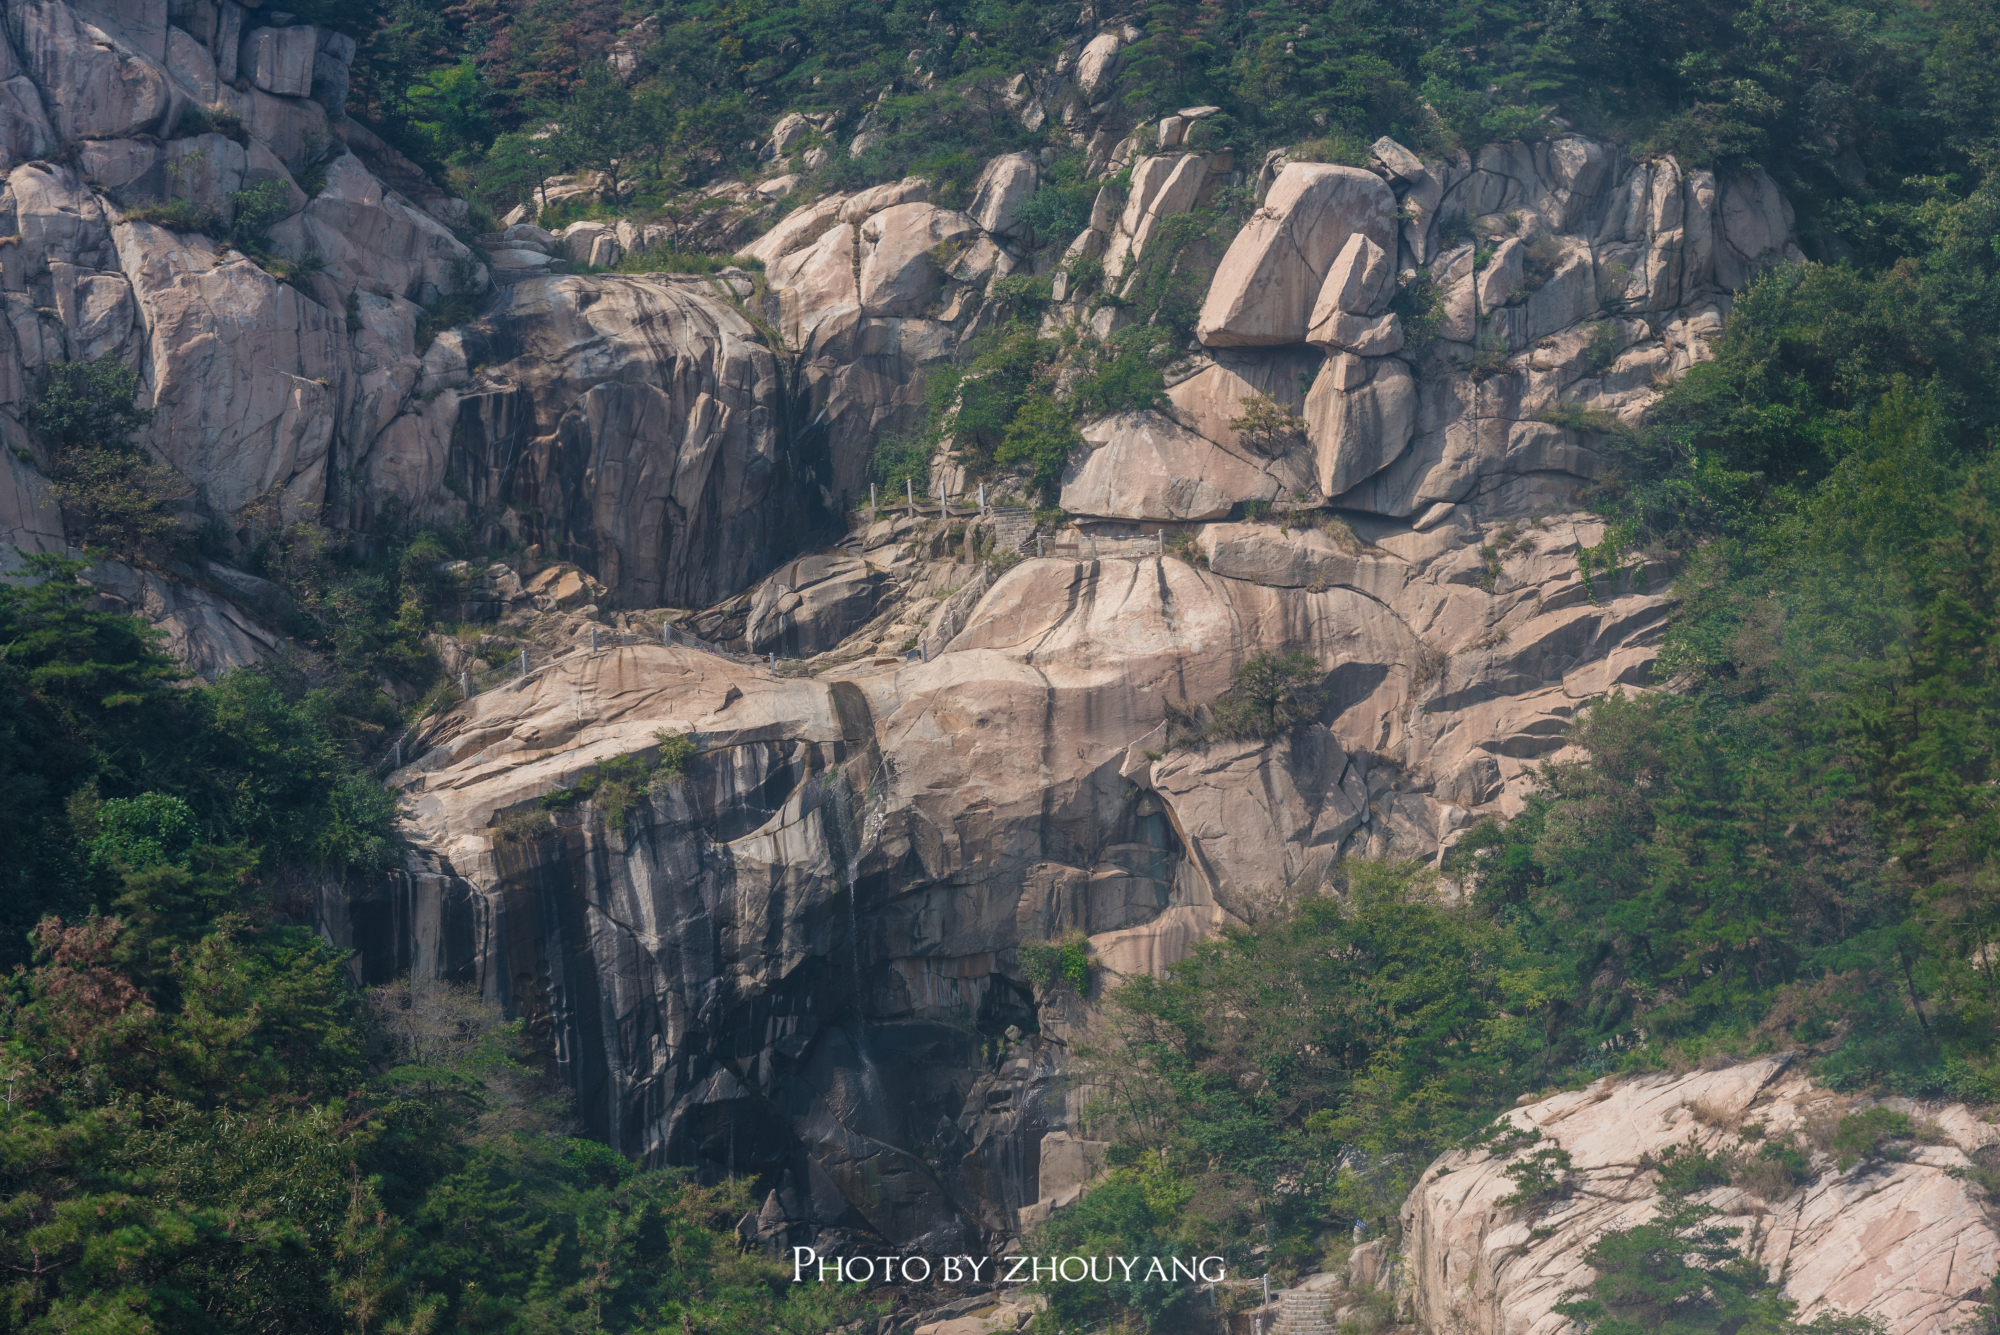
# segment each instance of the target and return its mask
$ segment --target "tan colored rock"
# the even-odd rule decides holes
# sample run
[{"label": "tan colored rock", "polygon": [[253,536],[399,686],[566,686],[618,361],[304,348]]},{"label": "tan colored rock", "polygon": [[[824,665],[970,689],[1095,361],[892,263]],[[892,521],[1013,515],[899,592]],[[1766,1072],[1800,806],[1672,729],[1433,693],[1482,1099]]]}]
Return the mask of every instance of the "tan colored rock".
[{"label": "tan colored rock", "polygon": [[1440,257],[1432,267],[1433,279],[1441,296],[1442,314],[1437,329],[1437,337],[1444,340],[1472,344],[1477,332],[1479,313],[1475,290],[1474,247],[1463,245]]},{"label": "tan colored rock", "polygon": [[927,201],[931,185],[926,178],[910,177],[900,181],[874,186],[842,199],[837,210],[837,220],[842,223],[859,224],[876,212],[901,204]]},{"label": "tan colored rock", "polygon": [[1337,496],[1394,462],[1407,449],[1416,429],[1418,400],[1415,382],[1406,364],[1390,357],[1367,363],[1366,383],[1342,385],[1343,377],[1323,373],[1308,396],[1305,412],[1308,436],[1319,459],[1319,485],[1326,496]]},{"label": "tan colored rock", "polygon": [[1101,101],[1111,90],[1111,85],[1119,64],[1119,53],[1122,43],[1117,33],[1101,33],[1086,44],[1078,58],[1076,70],[1077,87],[1088,102],[1095,103]]},{"label": "tan colored rock", "polygon": [[56,133],[63,139],[112,138],[162,131],[172,102],[169,79],[157,61],[121,33],[97,27],[60,0],[25,0],[10,8],[8,27],[20,53],[24,70],[38,88],[56,93],[47,99]]},{"label": "tan colored rock", "polygon": [[1277,496],[1280,486],[1270,473],[1248,458],[1233,453],[1155,412],[1126,412],[1086,427],[1083,434],[1088,449],[1067,468],[1062,491],[1062,509],[1073,514],[1144,521],[1175,521],[1213,519],[1227,515],[1234,505],[1247,500],[1269,501]]},{"label": "tan colored rock", "polygon": [[783,256],[812,244],[841,219],[842,207],[847,201],[844,195],[831,195],[790,213],[768,232],[741,249],[745,257],[761,260],[768,266]]},{"label": "tan colored rock", "polygon": [[1319,526],[1296,528],[1267,523],[1217,523],[1202,528],[1198,543],[1216,576],[1280,588],[1349,587],[1385,604],[1395,601],[1411,578],[1410,563],[1385,551],[1332,537]]},{"label": "tan colored rock", "polygon": [[[386,295],[408,296],[426,304],[453,290],[475,257],[440,221],[389,190],[350,152],[326,165],[324,187],[297,216],[271,229],[275,241],[296,248],[288,253],[317,252],[325,261],[337,292],[360,288]],[[479,257],[497,265],[536,269],[547,266],[547,255],[519,249]],[[475,291],[485,288],[484,275],[475,267],[469,273]]]},{"label": "tan colored rock", "polygon": [[1390,313],[1370,318],[1336,310],[1323,324],[1316,325],[1309,342],[1319,346],[1342,350],[1364,357],[1383,356],[1401,351],[1404,344],[1404,331],[1398,314]]},{"label": "tan colored rock", "polygon": [[1176,751],[1152,767],[1151,784],[1168,800],[1184,841],[1212,864],[1208,875],[1216,902],[1241,919],[1251,919],[1256,896],[1316,880],[1329,867],[1345,842],[1368,819],[1366,778],[1350,771],[1347,754],[1325,728],[1305,728],[1281,742],[1235,741]]},{"label": "tan colored rock", "polygon": [[784,156],[800,145],[814,130],[813,126],[804,116],[794,112],[781,117],[775,125],[762,155],[768,161]]},{"label": "tan colored rock", "polygon": [[1198,203],[1210,181],[1205,159],[1198,154],[1152,155],[1135,164],[1130,189],[1104,255],[1106,273],[1114,283],[1130,272],[1167,218],[1190,210]]},{"label": "tan colored rock", "polygon": [[1291,163],[1284,167],[1261,206],[1231,244],[1218,269],[1197,323],[1197,336],[1208,346],[1270,345],[1303,342],[1317,296],[1335,257],[1357,231],[1386,253],[1395,246],[1395,199],[1381,179],[1366,171],[1326,164]]},{"label": "tan colored rock", "polygon": [[[1429,1327],[1461,1329],[1471,1335],[1558,1335],[1569,1323],[1550,1308],[1591,1275],[1581,1255],[1602,1232],[1644,1224],[1660,1202],[1649,1164],[1673,1145],[1693,1143],[1713,1152],[1737,1148],[1731,1125],[1748,1119],[1764,1123],[1767,1137],[1785,1135],[1813,1116],[1837,1113],[1852,1101],[1825,1091],[1781,1057],[1677,1077],[1661,1073],[1609,1079],[1514,1110],[1507,1119],[1569,1153],[1577,1194],[1532,1213],[1497,1204],[1514,1186],[1506,1159],[1484,1151],[1453,1151],[1428,1168],[1403,1208],[1403,1234],[1417,1318]],[[1787,1197],[1766,1203],[1735,1187],[1711,1187],[1697,1198],[1723,1212],[1719,1223],[1744,1229],[1737,1244],[1778,1277],[1804,1320],[1836,1314],[1878,1317],[1894,1335],[1942,1335],[1973,1314],[1981,1289],[2000,1262],[2000,1236],[1966,1183],[1951,1176],[1977,1143],[1920,1148],[1904,1163],[1864,1162],[1843,1173],[1823,1155],[1814,1155],[1814,1179]],[[1963,1108],[1924,1111],[1950,1129]]]},{"label": "tan colored rock", "polygon": [[233,516],[253,501],[270,497],[281,512],[317,505],[324,497],[326,465],[346,378],[344,321],[240,256],[228,257],[207,237],[179,236],[148,223],[126,223],[112,229],[123,272],[133,291],[154,416],[146,434],[152,449],[189,482],[202,502],[217,516]]},{"label": "tan colored rock", "polygon": [[1336,314],[1343,312],[1361,316],[1375,315],[1385,309],[1390,298],[1392,262],[1389,254],[1366,235],[1358,232],[1351,235],[1335,258],[1319,293],[1309,319],[1309,329],[1315,331]]},{"label": "tan colored rock", "polygon": [[872,317],[922,315],[939,294],[944,275],[934,255],[940,246],[974,230],[975,224],[964,214],[923,203],[909,203],[890,207],[869,217],[860,228],[859,294],[864,312]]},{"label": "tan colored rock", "polygon": [[766,272],[780,304],[778,323],[788,347],[843,356],[853,355],[846,342],[860,318],[861,310],[855,274],[855,259],[858,237],[855,227],[843,223],[825,233],[812,247],[791,253]]},{"label": "tan colored rock", "polygon": [[511,359],[496,359],[482,380],[469,383],[468,361],[492,356],[476,333],[471,347],[442,335],[431,347],[419,393],[458,384],[451,416],[437,420],[445,397],[408,406],[362,463],[375,504],[387,504],[394,482],[456,471],[464,498],[433,490],[431,505],[467,505],[479,522],[552,551],[588,550],[591,572],[625,606],[704,606],[740,590],[788,555],[797,519],[779,469],[777,365],[752,324],[705,280],[679,282],[671,275],[554,276],[505,288],[488,318],[505,331]]},{"label": "tan colored rock", "polygon": [[1524,278],[1524,246],[1518,238],[1508,238],[1497,246],[1484,268],[1478,272],[1475,282],[1478,308],[1482,313],[1492,312],[1507,304],[1520,289]]},{"label": "tan colored rock", "polygon": [[[1166,394],[1178,421],[1229,450],[1246,455],[1252,452],[1228,423],[1243,416],[1246,398],[1264,395],[1297,412],[1303,410],[1308,385],[1324,359],[1317,351],[1302,347],[1267,349],[1219,349],[1201,371],[1170,386]],[[1313,485],[1309,466],[1298,476],[1302,488]]]},{"label": "tan colored rock", "polygon": [[1415,155],[1391,138],[1384,136],[1371,145],[1371,153],[1388,171],[1406,181],[1413,183],[1423,178],[1427,173],[1422,163]]},{"label": "tan colored rock", "polygon": [[1020,232],[1017,216],[1022,205],[1033,196],[1039,186],[1040,174],[1035,155],[1025,152],[1000,155],[988,163],[975,184],[973,201],[968,211],[974,222],[989,233],[1011,236]]}]

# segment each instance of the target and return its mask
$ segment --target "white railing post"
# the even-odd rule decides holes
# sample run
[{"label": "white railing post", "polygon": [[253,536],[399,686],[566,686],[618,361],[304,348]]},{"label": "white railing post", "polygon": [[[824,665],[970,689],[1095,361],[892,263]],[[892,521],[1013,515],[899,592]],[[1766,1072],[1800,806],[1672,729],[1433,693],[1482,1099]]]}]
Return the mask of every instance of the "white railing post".
[{"label": "white railing post", "polygon": [[877,488],[875,483],[870,482],[870,523],[873,524],[878,518]]},{"label": "white railing post", "polygon": [[913,483],[913,479],[906,477],[906,502],[909,513],[913,518],[915,513]]},{"label": "white railing post", "polygon": [[461,676],[461,686],[465,699],[469,700],[472,696],[472,689],[470,685],[469,672],[462,671]]},{"label": "white railing post", "polygon": [[525,648],[520,651],[519,662],[520,674],[524,679],[528,672],[528,652]]}]

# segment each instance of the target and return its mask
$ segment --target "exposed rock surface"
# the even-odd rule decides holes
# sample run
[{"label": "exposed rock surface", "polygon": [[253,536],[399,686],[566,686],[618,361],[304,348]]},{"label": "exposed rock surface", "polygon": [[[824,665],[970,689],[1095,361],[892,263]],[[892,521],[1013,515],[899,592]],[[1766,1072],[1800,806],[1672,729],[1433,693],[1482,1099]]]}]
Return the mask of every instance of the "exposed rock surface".
[{"label": "exposed rock surface", "polygon": [[1326,164],[1297,163],[1284,167],[1261,207],[1232,242],[1219,267],[1197,323],[1197,335],[1208,346],[1278,345],[1305,341],[1311,315],[1334,261],[1356,234],[1384,254],[1394,245],[1395,197],[1378,177],[1362,170]]},{"label": "exposed rock surface", "polygon": [[[1205,107],[1168,117],[1150,154],[1117,90],[1129,29],[1077,37],[1053,68],[1013,78],[998,105],[1035,129],[1055,114],[1105,184],[1062,261],[1021,220],[1050,163],[1026,152],[995,159],[962,198],[915,178],[788,204],[818,154],[864,152],[880,116],[793,115],[774,128],[765,180],[709,186],[698,244],[760,260],[764,274],[591,273],[686,240],[635,218],[470,235],[467,210],[345,112],[352,40],[232,3],[170,11],[158,0],[10,0],[0,58],[0,430],[0,535],[29,552],[63,546],[25,410],[52,361],[113,356],[137,372],[152,419],[140,442],[190,484],[189,518],[249,544],[272,518],[312,516],[360,530],[393,510],[561,565],[462,571],[462,615],[493,630],[438,650],[468,678],[527,649],[575,656],[474,697],[396,777],[416,852],[406,872],[323,908],[370,978],[419,968],[471,981],[531,1027],[597,1135],[654,1160],[757,1175],[766,1194],[745,1233],[968,1249],[1043,1215],[1093,1169],[1061,1072],[1087,1007],[1037,1007],[1016,958],[1020,944],[1082,929],[1105,979],[1164,968],[1271,889],[1311,880],[1341,855],[1436,857],[1472,819],[1510,812],[1580,706],[1616,686],[1644,689],[1667,599],[1648,569],[1582,584],[1576,554],[1603,534],[1572,502],[1598,468],[1589,437],[1541,418],[1576,407],[1634,418],[1718,333],[1734,290],[1791,250],[1791,208],[1768,176],[1726,181],[1575,137],[1429,162],[1384,139],[1369,170],[1272,159],[1259,174],[1200,146]],[[1195,348],[1173,350],[1164,404],[1087,424],[1053,526],[1018,495],[993,510],[949,459],[936,474],[956,508],[886,504],[855,524],[876,444],[921,427],[925,374],[1010,317],[996,281],[1036,270],[1052,282],[1044,330],[1086,340],[1116,333],[1163,254],[1204,296]],[[154,620],[204,675],[251,661],[277,644],[256,581],[220,565],[201,570],[97,569],[102,596]],[[1251,654],[1299,649],[1321,661],[1328,705],[1320,721],[1277,739],[1169,746],[1166,705],[1212,702]],[[659,731],[698,739],[690,776],[642,798],[619,830],[587,803],[534,830],[530,805],[605,758],[650,754]],[[284,197],[271,248],[325,266],[284,280],[233,250],[129,216],[173,194],[225,216],[252,186]],[[1245,226],[1188,243],[1182,221],[1253,180],[1261,202]],[[173,136],[190,106],[233,112],[245,133]],[[551,200],[610,199],[611,182],[587,173],[553,186]],[[423,312],[448,296],[477,308],[472,320],[435,332]],[[1406,283],[1424,270],[1441,318],[1416,322]],[[1290,413],[1232,427],[1260,395]],[[740,659],[686,643],[688,630],[747,651]]]},{"label": "exposed rock surface", "polygon": [[[1573,1190],[1567,1197],[1531,1212],[1497,1203],[1516,1188],[1504,1158],[1482,1150],[1448,1153],[1427,1170],[1403,1210],[1406,1267],[1417,1314],[1425,1326],[1482,1335],[1558,1335],[1569,1323],[1550,1308],[1592,1275],[1581,1255],[1601,1233],[1645,1223],[1659,1204],[1655,1176],[1646,1166],[1672,1146],[1693,1143],[1711,1152],[1743,1149],[1737,1130],[1753,1123],[1766,1138],[1831,1128],[1831,1119],[1859,1105],[1812,1083],[1784,1056],[1676,1078],[1663,1074],[1608,1080],[1517,1109],[1508,1120],[1570,1154]],[[1823,1149],[1812,1154],[1812,1178],[1783,1198],[1767,1201],[1739,1187],[1712,1187],[1695,1198],[1721,1211],[1719,1223],[1743,1229],[1737,1245],[1782,1283],[1804,1320],[1833,1313],[1877,1317],[1893,1335],[1943,1335],[1973,1316],[1983,1289],[2000,1265],[2000,1234],[1976,1187],[1952,1174],[1972,1168],[1971,1155],[2000,1143],[2000,1127],[1977,1119],[1962,1105],[1917,1107],[1901,1102],[1931,1142],[1895,1147],[1892,1157],[1864,1159],[1843,1172]]]},{"label": "exposed rock surface", "polygon": [[[396,781],[424,854],[410,873],[336,911],[371,977],[418,966],[471,981],[545,1032],[594,1132],[635,1153],[727,1171],[725,1118],[738,1118],[738,1167],[772,1183],[756,1229],[773,1240],[819,1230],[927,1247],[1015,1226],[1049,1200],[1038,1167],[1044,1136],[1073,1126],[1053,1038],[1029,1037],[991,1069],[953,1015],[990,1034],[1035,1013],[1014,953],[1020,943],[1083,928],[1105,977],[1164,969],[1252,897],[1315,876],[1341,854],[1429,856],[1480,810],[1506,809],[1512,780],[1558,745],[1566,717],[1618,677],[1642,678],[1663,597],[1605,589],[1592,604],[1576,584],[1574,551],[1595,529],[1560,520],[1508,541],[1502,572],[1488,576],[1465,522],[1362,541],[1262,523],[1208,527],[1209,570],[1170,556],[1028,559],[982,590],[931,660],[829,656],[816,678],[664,645],[646,617],[605,617],[635,641],[577,656],[471,701]],[[885,603],[922,532],[883,519],[884,538],[784,566],[749,596],[745,636],[759,647],[796,634],[832,639]],[[1213,700],[1252,647],[1302,648],[1328,665],[1329,721],[1279,739],[1173,750],[1159,727],[1168,700]],[[694,734],[700,752],[689,780],[642,805],[621,833],[585,808],[548,835],[507,843],[497,820],[612,755],[648,754],[658,731]],[[523,614],[522,632],[550,645],[582,645],[582,622]],[[1445,775],[1432,793],[1411,782],[1421,772]],[[1044,1013],[1044,1036],[1075,1023]]]}]

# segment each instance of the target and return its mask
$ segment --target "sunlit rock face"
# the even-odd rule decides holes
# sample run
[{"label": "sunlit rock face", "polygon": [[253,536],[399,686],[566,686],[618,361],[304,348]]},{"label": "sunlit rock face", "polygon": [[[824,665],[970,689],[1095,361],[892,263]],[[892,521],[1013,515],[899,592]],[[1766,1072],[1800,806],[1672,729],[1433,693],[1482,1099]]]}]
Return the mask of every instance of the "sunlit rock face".
[{"label": "sunlit rock face", "polygon": [[[1065,1054],[1095,1023],[1093,998],[1034,995],[1019,948],[1084,933],[1101,988],[1180,960],[1197,940],[1354,856],[1436,858],[1478,817],[1511,814],[1581,706],[1613,689],[1645,690],[1667,604],[1661,570],[1579,573],[1605,531],[1576,501],[1598,470],[1591,413],[1632,421],[1717,335],[1735,290],[1794,250],[1789,206],[1768,177],[1725,180],[1577,137],[1428,161],[1385,139],[1366,168],[1187,151],[1182,116],[1142,154],[1116,98],[1125,37],[1107,33],[1008,89],[1006,107],[1035,125],[1084,94],[1074,135],[1107,183],[1074,240],[1030,234],[1048,164],[1028,153],[996,158],[956,200],[917,178],[819,198],[727,243],[765,267],[698,275],[559,272],[563,255],[603,267],[660,242],[658,225],[590,222],[471,236],[465,208],[343,112],[351,43],[228,4],[185,27],[157,0],[19,0],[0,55],[0,426],[5,547],[56,552],[65,540],[26,409],[52,362],[113,357],[138,375],[150,420],[138,441],[185,484],[184,518],[241,551],[272,523],[305,516],[361,532],[390,516],[456,526],[557,570],[491,567],[466,588],[463,620],[505,622],[553,668],[495,681],[412,742],[394,776],[413,853],[403,873],[326,896],[320,919],[372,981],[419,971],[467,982],[526,1023],[592,1133],[637,1156],[756,1179],[761,1201],[746,1236],[969,1248],[1044,1216],[1092,1171]],[[923,425],[926,375],[1005,320],[1003,279],[1050,277],[1046,332],[1107,337],[1183,217],[1241,185],[1257,200],[1240,230],[1183,254],[1200,299],[1195,346],[1172,350],[1163,402],[1086,423],[1059,492],[1071,520],[1058,531],[1022,504],[974,514],[974,478],[940,458],[939,484],[967,501],[949,521],[883,509],[849,532],[877,442]],[[254,661],[282,643],[276,591],[218,560],[197,571],[96,567],[103,599],[162,625],[175,652],[206,676]],[[1277,737],[1189,742],[1164,727],[1169,709],[1212,703],[1253,656],[1301,652],[1319,662],[1320,716]],[[685,778],[531,821],[541,799],[608,759],[654,756],[660,733],[697,739]],[[204,237],[127,214],[171,196],[227,218],[246,189],[283,208],[268,234],[284,276]],[[186,108],[222,105],[244,132],[178,135]],[[665,610],[744,654],[720,656],[661,634]],[[1289,435],[1237,424],[1253,396],[1293,413]],[[716,215],[767,219],[753,187],[726,185]],[[453,676],[493,662],[441,638]]]},{"label": "sunlit rock face", "polygon": [[[1405,1269],[1417,1315],[1427,1327],[1499,1335],[1555,1335],[1570,1323],[1552,1307],[1592,1275],[1582,1255],[1603,1232],[1645,1224],[1661,1203],[1652,1166],[1672,1146],[1693,1144],[1712,1153],[1741,1149],[1738,1127],[1754,1122],[1771,1138],[1807,1131],[1861,1105],[1816,1085],[1783,1055],[1717,1071],[1609,1079],[1514,1110],[1508,1120],[1571,1156],[1573,1193],[1532,1213],[1499,1202],[1517,1188],[1505,1157],[1482,1150],[1449,1152],[1429,1168],[1403,1208]],[[1695,1197],[1720,1212],[1715,1225],[1739,1228],[1738,1247],[1782,1282],[1804,1321],[1833,1314],[1878,1317],[1894,1335],[1941,1335],[1971,1319],[2000,1256],[2000,1234],[1965,1174],[1977,1153],[2000,1141],[2000,1130],[1961,1105],[1922,1106],[1895,1099],[1891,1104],[1936,1133],[1891,1159],[1869,1159],[1841,1169],[1824,1151],[1813,1155],[1814,1179],[1771,1201],[1736,1187],[1713,1187]]]}]

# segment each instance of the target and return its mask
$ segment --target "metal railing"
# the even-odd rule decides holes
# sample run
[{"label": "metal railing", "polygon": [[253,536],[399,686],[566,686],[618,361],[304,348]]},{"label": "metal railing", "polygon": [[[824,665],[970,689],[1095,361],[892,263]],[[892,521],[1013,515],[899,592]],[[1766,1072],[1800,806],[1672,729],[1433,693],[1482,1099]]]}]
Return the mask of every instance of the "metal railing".
[{"label": "metal railing", "polygon": [[1037,534],[1034,555],[1074,559],[1139,558],[1165,554],[1164,529],[1153,534],[1128,537],[1100,537],[1084,534],[1061,541],[1049,541]]}]

